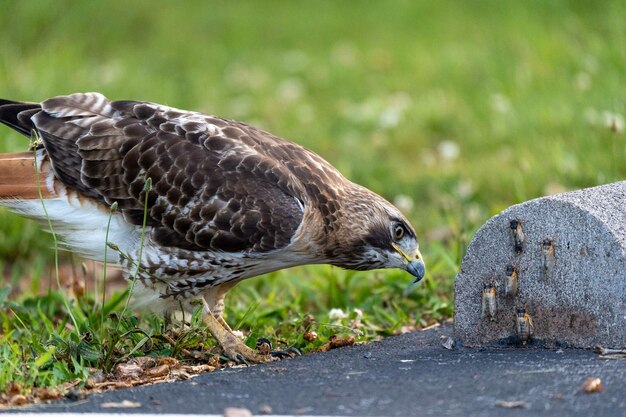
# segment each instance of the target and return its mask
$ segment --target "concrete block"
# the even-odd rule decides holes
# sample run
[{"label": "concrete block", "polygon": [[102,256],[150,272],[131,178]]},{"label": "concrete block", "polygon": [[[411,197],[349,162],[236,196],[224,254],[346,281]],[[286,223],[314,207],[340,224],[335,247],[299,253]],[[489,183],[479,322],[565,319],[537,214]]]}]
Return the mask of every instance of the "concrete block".
[{"label": "concrete block", "polygon": [[498,343],[524,343],[527,336],[529,343],[561,343],[567,346],[584,348],[599,345],[607,347],[626,347],[626,181],[601,186],[540,198],[510,207],[492,218],[480,228],[470,243],[455,282],[455,337],[467,347]]}]

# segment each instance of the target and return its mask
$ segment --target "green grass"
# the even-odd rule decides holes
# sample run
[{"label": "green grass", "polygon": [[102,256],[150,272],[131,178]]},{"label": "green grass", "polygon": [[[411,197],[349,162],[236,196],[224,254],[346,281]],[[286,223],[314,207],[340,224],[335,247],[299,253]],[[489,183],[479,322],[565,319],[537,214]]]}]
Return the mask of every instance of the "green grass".
[{"label": "green grass", "polygon": [[[330,267],[302,267],[243,282],[228,295],[227,321],[250,332],[250,344],[260,334],[310,350],[317,348],[333,333],[347,334],[357,308],[363,310],[359,340],[369,340],[396,332],[403,326],[420,326],[452,316],[453,281],[471,236],[484,221],[507,206],[555,191],[574,189],[623,179],[626,173],[623,124],[626,113],[626,4],[622,1],[437,2],[415,1],[365,2],[184,2],[184,7],[151,1],[76,2],[59,0],[33,2],[0,0],[0,96],[31,101],[77,91],[99,91],[114,99],[143,99],[243,120],[304,145],[325,157],[347,176],[393,201],[401,200],[418,233],[427,265],[427,278],[418,288],[408,288],[412,277],[398,271],[349,272]],[[14,378],[27,386],[46,386],[86,375],[87,366],[111,367],[149,337],[134,353],[168,353],[171,348],[159,338],[164,324],[156,318],[108,316],[100,325],[100,303],[88,293],[83,300],[71,299],[83,335],[92,335],[85,356],[55,287],[45,292],[54,257],[52,240],[41,233],[37,225],[0,210],[0,260],[6,284],[27,289],[23,293],[2,294],[0,353],[10,368],[1,367],[0,390]],[[25,150],[28,141],[2,128],[0,151]],[[311,344],[302,339],[311,313],[320,338]],[[334,324],[327,313],[337,307],[353,315]],[[145,332],[119,336],[138,327]],[[190,340],[211,345],[195,334]],[[124,303],[114,305],[110,311],[120,311]],[[113,332],[121,319],[123,331]]]}]

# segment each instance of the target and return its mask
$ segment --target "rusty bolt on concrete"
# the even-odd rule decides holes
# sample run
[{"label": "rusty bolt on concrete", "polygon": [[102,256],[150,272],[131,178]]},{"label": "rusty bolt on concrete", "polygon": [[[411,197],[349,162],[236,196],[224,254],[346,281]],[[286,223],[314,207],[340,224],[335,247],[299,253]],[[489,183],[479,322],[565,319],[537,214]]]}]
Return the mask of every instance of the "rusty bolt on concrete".
[{"label": "rusty bolt on concrete", "polygon": [[[466,346],[475,346],[497,343],[516,344],[535,343],[561,343],[567,346],[585,348],[600,345],[607,347],[626,347],[626,181],[601,186],[540,198],[510,207],[492,218],[478,230],[468,248],[455,283],[455,337]],[[485,292],[492,284],[495,288],[495,307],[485,309]]]}]

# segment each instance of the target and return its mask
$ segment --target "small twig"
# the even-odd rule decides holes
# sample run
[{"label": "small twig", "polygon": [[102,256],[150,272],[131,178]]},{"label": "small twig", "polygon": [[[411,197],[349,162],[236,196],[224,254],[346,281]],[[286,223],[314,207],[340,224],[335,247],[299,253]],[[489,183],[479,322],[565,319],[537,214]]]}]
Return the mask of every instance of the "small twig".
[{"label": "small twig", "polygon": [[606,355],[625,354],[626,356],[626,349],[605,348],[601,346],[596,346],[596,353],[598,353],[601,355]]}]

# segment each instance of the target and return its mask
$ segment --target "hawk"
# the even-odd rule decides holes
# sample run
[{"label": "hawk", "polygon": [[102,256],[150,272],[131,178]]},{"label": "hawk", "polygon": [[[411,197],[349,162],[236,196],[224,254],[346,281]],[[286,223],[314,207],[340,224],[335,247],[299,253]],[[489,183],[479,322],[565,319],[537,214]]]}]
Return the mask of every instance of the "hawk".
[{"label": "hawk", "polygon": [[193,310],[201,301],[205,325],[230,359],[254,363],[269,361],[272,356],[246,346],[233,332],[222,317],[225,293],[241,280],[285,268],[306,264],[329,264],[352,270],[401,268],[419,280],[424,276],[425,268],[413,227],[398,209],[377,194],[346,179],[324,159],[305,148],[240,122],[143,101],[111,101],[98,93],[78,93],[34,103],[0,100],[0,122],[33,139],[31,153],[0,154],[0,204],[31,218],[49,222],[71,250],[96,261],[105,261],[105,245],[110,245],[108,261],[121,264],[128,279],[137,276],[135,296],[156,311]]}]

